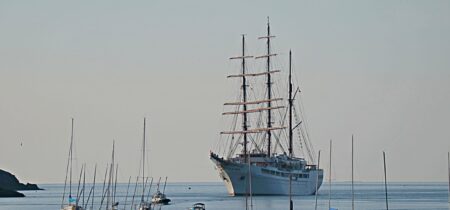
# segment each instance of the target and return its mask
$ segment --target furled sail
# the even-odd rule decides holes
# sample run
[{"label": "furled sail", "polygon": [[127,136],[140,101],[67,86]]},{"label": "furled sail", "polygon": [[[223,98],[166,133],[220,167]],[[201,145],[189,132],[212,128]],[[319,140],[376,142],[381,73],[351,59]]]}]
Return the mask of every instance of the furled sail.
[{"label": "furled sail", "polygon": [[268,55],[263,55],[255,57],[255,59],[265,58],[273,56],[276,56],[278,54],[266,54]]},{"label": "furled sail", "polygon": [[278,127],[262,128],[252,129],[244,131],[224,131],[219,134],[241,134],[256,133],[265,132],[271,130],[277,130],[284,129],[287,127],[283,126],[285,127]]},{"label": "furled sail", "polygon": [[268,74],[280,72],[280,70],[273,70],[271,71],[264,72],[258,73],[248,73],[244,74],[232,75],[227,76],[227,78],[241,77],[250,76],[257,76],[266,75]]},{"label": "furled sail", "polygon": [[227,112],[222,113],[222,115],[240,114],[248,113],[252,113],[264,111],[268,110],[284,108],[284,106],[276,106],[274,107],[266,107],[254,109],[251,109],[243,111]]},{"label": "furled sail", "polygon": [[239,56],[228,58],[231,59],[240,59],[253,58],[253,56],[248,55],[246,56]]},{"label": "furled sail", "polygon": [[258,104],[265,103],[270,101],[270,102],[283,100],[283,98],[276,98],[272,99],[268,100],[269,99],[263,100],[254,101],[240,102],[232,102],[224,103],[224,105],[242,105],[246,104],[247,105]]}]

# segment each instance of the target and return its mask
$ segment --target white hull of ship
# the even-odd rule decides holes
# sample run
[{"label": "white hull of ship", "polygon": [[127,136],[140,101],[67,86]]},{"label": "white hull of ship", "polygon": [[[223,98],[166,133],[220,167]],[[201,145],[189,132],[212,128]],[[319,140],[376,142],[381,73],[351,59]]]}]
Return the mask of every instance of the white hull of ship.
[{"label": "white hull of ship", "polygon": [[[251,165],[251,191],[252,195],[289,195],[289,176],[278,176],[263,172],[266,167]],[[231,163],[229,162],[225,163],[212,159],[215,164],[220,176],[223,180],[229,194],[234,196],[237,195],[243,195],[248,194],[249,184],[247,179],[248,175],[248,164],[240,163]],[[323,180],[323,170],[311,170],[302,173],[309,176],[305,178],[292,177],[292,195],[311,195],[315,194],[316,188],[319,189]],[[317,179],[317,173],[319,173],[319,179]],[[316,187],[317,180],[318,182]]]}]

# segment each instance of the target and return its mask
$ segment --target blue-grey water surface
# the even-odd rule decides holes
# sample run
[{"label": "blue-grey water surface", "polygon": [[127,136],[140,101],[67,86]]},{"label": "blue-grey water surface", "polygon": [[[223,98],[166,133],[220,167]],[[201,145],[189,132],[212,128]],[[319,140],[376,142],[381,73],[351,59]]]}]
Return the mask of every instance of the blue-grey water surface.
[{"label": "blue-grey water surface", "polygon": [[[161,209],[171,210],[176,209],[188,209],[193,203],[200,202],[205,203],[208,210],[215,209],[219,210],[232,209],[245,209],[245,197],[232,197],[227,195],[225,187],[222,183],[168,183],[166,190],[167,196],[172,200],[171,205],[162,206]],[[447,183],[389,183],[389,209],[406,210],[432,209],[437,210],[449,210]],[[46,184],[40,186],[47,190],[41,191],[28,191],[22,192],[27,196],[24,198],[0,198],[0,210],[43,210],[60,209],[63,189],[63,185],[59,184]],[[384,185],[381,183],[356,183],[355,188],[355,209],[371,210],[374,209],[385,209]],[[339,182],[332,185],[331,203],[333,208],[342,209],[351,209],[351,185],[347,182]],[[253,209],[258,210],[288,209],[288,196],[253,196]],[[315,196],[294,196],[294,209],[310,210],[314,209]],[[328,208],[328,186],[325,182],[319,191],[318,200],[318,209],[324,210]],[[127,184],[120,184],[117,189],[117,199],[120,203],[120,210],[124,209],[124,202],[127,189]],[[97,183],[94,209],[99,209],[101,185]],[[129,210],[132,198],[128,196],[126,209]],[[130,195],[134,190],[133,185],[132,188]],[[136,197],[135,202],[141,198]]]}]

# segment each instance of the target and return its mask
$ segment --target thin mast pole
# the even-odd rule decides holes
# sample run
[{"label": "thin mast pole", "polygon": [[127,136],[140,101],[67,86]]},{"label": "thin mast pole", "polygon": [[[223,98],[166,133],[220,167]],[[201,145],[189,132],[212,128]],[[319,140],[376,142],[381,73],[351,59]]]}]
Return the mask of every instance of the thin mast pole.
[{"label": "thin mast pole", "polygon": [[449,210],[450,208],[450,152],[448,152],[448,196]]},{"label": "thin mast pole", "polygon": [[163,195],[165,192],[167,182],[167,178],[169,177],[166,176],[164,185],[163,190]]},{"label": "thin mast pole", "polygon": [[[70,165],[69,186],[69,198],[70,200],[72,189],[72,176],[73,160],[73,140],[74,132],[73,134],[74,128],[74,118],[72,118],[71,129],[71,135],[70,152]],[[70,201],[69,202],[70,204]]]},{"label": "thin mast pole", "polygon": [[113,165],[111,164],[109,171],[108,182],[105,194],[106,196],[106,210],[108,210],[110,206],[110,202],[111,196],[110,197],[111,191],[111,181],[112,175],[114,168],[113,170]]},{"label": "thin mast pole", "polygon": [[149,187],[147,195],[146,202],[149,202],[150,195],[153,182],[153,177],[151,177],[151,181]]},{"label": "thin mast pole", "polygon": [[[149,177],[145,178],[145,187],[143,188],[147,189],[147,186],[148,178]],[[141,197],[141,206],[143,206],[143,202]]]},{"label": "thin mast pole", "polygon": [[161,178],[160,176],[158,182],[157,187],[157,191],[160,191],[160,184]]},{"label": "thin mast pole", "polygon": [[111,165],[109,175],[108,185],[107,190],[107,200],[106,207],[107,209],[111,207],[113,205],[109,206],[114,202],[113,199],[115,199],[111,196],[113,192],[112,188],[114,183],[113,184],[114,178],[114,166],[115,168],[114,161],[114,154],[115,146],[115,142],[113,139],[113,144]]},{"label": "thin mast pole", "polygon": [[132,204],[131,202],[130,210],[133,210],[135,197],[136,193],[139,180],[139,176],[137,176],[136,179],[134,191],[132,198]]},{"label": "thin mast pole", "polygon": [[318,157],[317,172],[316,179],[315,194],[315,210],[317,210],[318,194],[318,184],[319,180],[320,164],[320,149],[318,152]]},{"label": "thin mast pole", "polygon": [[116,164],[115,177],[114,187],[113,196],[113,201],[112,206],[113,204],[112,208],[113,210],[113,207],[116,203],[116,193],[117,185],[118,169],[118,164]]},{"label": "thin mast pole", "polygon": [[[85,194],[86,178],[86,170],[84,170],[83,175],[83,179],[82,194],[82,206],[85,206]],[[86,168],[86,164],[84,164],[84,168]],[[80,194],[81,196],[81,193]]]},{"label": "thin mast pole", "polygon": [[143,136],[143,140],[142,159],[142,179],[143,189],[142,193],[141,202],[145,201],[144,200],[145,188],[144,178],[145,180],[145,150],[146,130],[146,118],[144,118]]},{"label": "thin mast pole", "polygon": [[[271,83],[270,64],[270,55],[271,51],[270,44],[270,26],[269,17],[267,17],[267,72],[269,72],[267,75],[267,98],[268,100],[267,105],[268,109],[267,122],[267,128],[272,128],[271,109],[270,111],[271,105],[271,97],[272,99],[271,90]],[[267,153],[270,158],[271,154],[271,131],[272,130],[268,129],[267,133],[268,143],[268,149]]]},{"label": "thin mast pole", "polygon": [[92,210],[95,208],[93,207],[94,205],[95,189],[96,179],[97,163],[96,165],[95,163],[94,176],[92,190],[92,195],[91,208]]},{"label": "thin mast pole", "polygon": [[114,196],[114,192],[113,188],[114,186],[114,182],[115,176],[114,171],[117,171],[116,167],[115,156],[115,145],[116,143],[113,139],[113,145],[112,160],[111,167],[112,165],[111,172],[111,182],[109,192],[111,197],[110,202],[111,200],[111,207],[112,209],[112,204],[114,203],[116,198]]},{"label": "thin mast pole", "polygon": [[[69,146],[69,153],[67,161],[66,170],[65,180],[63,196],[62,195],[61,209],[63,208],[64,204],[65,197],[67,184],[67,180],[69,171],[69,164],[71,168],[71,159],[72,151],[73,133],[73,118],[71,118],[72,125],[71,126],[71,138]],[[69,186],[69,199],[71,196],[71,184]],[[71,179],[71,175],[72,171],[70,169],[70,181]],[[71,181],[69,182],[71,183]],[[70,204],[70,201],[69,202]]]},{"label": "thin mast pole", "polygon": [[[148,180],[150,178],[146,177],[145,182],[145,187],[147,186]],[[141,200],[141,204],[142,206],[142,202]],[[145,188],[145,189],[146,189],[147,188]]]},{"label": "thin mast pole", "polygon": [[107,167],[105,171],[104,180],[102,190],[102,194],[99,210],[100,210],[103,204],[105,195],[105,194],[106,178],[108,173],[109,165],[108,163],[107,166]]},{"label": "thin mast pole", "polygon": [[331,206],[331,185],[332,169],[332,140],[330,140],[330,149],[329,154],[330,152],[329,157],[329,174],[328,179],[329,177],[329,200],[328,205],[330,210]]},{"label": "thin mast pole", "polygon": [[80,192],[80,188],[82,176],[83,171],[84,167],[84,166],[83,164],[80,172],[80,174],[78,184],[77,191],[76,204],[77,208],[79,203],[79,198],[81,194]]},{"label": "thin mast pole", "polygon": [[[83,207],[85,209],[87,209],[90,202],[91,197],[93,197],[93,192],[95,184],[96,169],[95,167],[94,176],[94,185],[90,188],[88,196],[86,202]],[[93,209],[92,205],[90,209],[92,210]]]},{"label": "thin mast pole", "polygon": [[352,134],[351,148],[352,146],[351,156],[352,160],[351,165],[352,169],[351,172],[352,192],[352,210],[354,210],[354,139]]},{"label": "thin mast pole", "polygon": [[123,207],[124,205],[123,209],[125,210],[126,208],[127,201],[128,197],[129,191],[131,181],[131,177],[130,175],[127,187],[127,190],[124,203]]},{"label": "thin mast pole", "polygon": [[385,154],[385,153],[383,150],[383,154],[384,170],[384,177],[385,193],[386,209],[386,210],[390,209],[388,207],[388,196],[387,181],[386,165]]},{"label": "thin mast pole", "polygon": [[[289,157],[291,157],[293,156],[293,152],[292,145],[293,141],[292,122],[292,100],[293,102],[292,95],[292,52],[290,49],[289,54],[289,101],[288,99],[289,103]],[[292,191],[292,174],[290,171],[289,176],[289,202],[290,210],[293,210]]]}]

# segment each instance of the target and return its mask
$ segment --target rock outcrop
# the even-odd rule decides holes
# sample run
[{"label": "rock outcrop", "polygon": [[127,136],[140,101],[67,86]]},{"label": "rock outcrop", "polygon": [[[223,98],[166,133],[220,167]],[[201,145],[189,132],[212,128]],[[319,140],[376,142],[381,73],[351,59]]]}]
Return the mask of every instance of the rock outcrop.
[{"label": "rock outcrop", "polygon": [[0,197],[25,197],[24,194],[11,190],[1,189],[0,187]]},{"label": "rock outcrop", "polygon": [[6,171],[0,169],[0,197],[23,197],[25,196],[21,193],[15,191],[37,190],[42,190],[36,184],[32,184],[28,183],[26,184],[20,183],[18,179],[12,174]]}]

